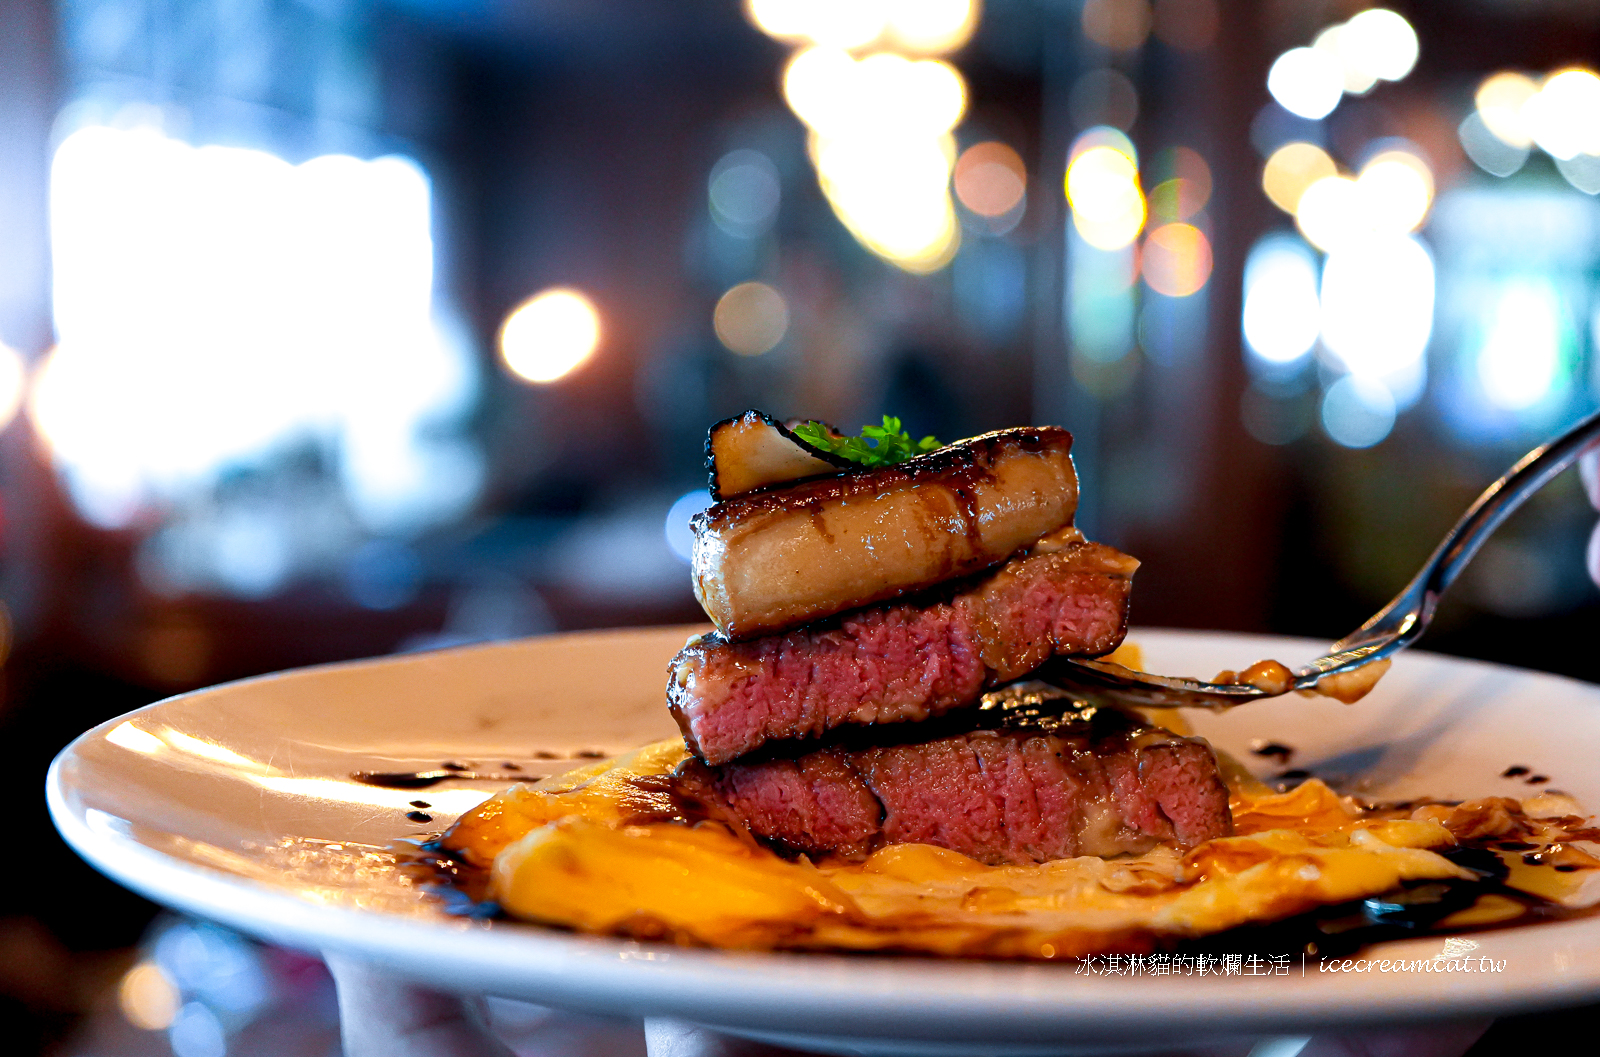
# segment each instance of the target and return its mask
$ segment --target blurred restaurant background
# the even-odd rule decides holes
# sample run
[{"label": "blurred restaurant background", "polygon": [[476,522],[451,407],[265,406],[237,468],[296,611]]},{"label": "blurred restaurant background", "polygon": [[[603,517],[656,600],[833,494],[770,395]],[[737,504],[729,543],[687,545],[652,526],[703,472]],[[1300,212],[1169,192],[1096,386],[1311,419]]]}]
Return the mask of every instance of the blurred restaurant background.
[{"label": "blurred restaurant background", "polygon": [[[172,693],[283,667],[571,629],[699,620],[687,577],[688,517],[705,505],[705,428],[749,407],[855,429],[889,414],[944,441],[1030,421],[1073,430],[1087,533],[1141,557],[1134,623],[1339,637],[1395,593],[1476,493],[1521,453],[1600,405],[1600,5],[1566,0],[999,0],[0,0],[0,581],[6,653],[0,711],[21,839],[0,911],[0,1022],[25,1053],[336,1053],[332,1003],[319,965],[156,910],[92,873],[53,834],[40,794],[48,759],[83,728]],[[1596,679],[1600,596],[1583,569],[1594,514],[1571,474],[1549,487],[1488,544],[1446,605],[1425,647]]]}]

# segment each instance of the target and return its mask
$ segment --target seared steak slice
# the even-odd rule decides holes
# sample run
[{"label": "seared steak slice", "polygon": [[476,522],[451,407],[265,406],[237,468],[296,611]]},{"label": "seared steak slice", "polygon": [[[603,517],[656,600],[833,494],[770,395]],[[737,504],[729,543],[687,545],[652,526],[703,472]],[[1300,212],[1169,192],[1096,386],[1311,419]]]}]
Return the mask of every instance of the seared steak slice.
[{"label": "seared steak slice", "polygon": [[896,598],[991,566],[1046,535],[1071,525],[1077,504],[1077,481],[1070,456],[1071,434],[1057,427],[1008,429],[965,440],[890,467],[847,472],[791,484],[777,484],[731,497],[694,518],[693,582],[696,596],[721,633],[733,641],[771,634],[864,606]]},{"label": "seared steak slice", "polygon": [[1142,853],[1163,840],[1189,846],[1231,833],[1229,798],[1208,743],[1145,728],[1108,734],[983,730],[911,744],[863,748],[832,747],[799,757],[707,768],[692,760],[679,771],[680,788],[744,821],[755,834],[805,852],[859,856],[882,844],[922,842],[950,849],[992,865],[1034,863],[1075,856]]},{"label": "seared steak slice", "polygon": [[1027,674],[1054,654],[1101,655],[1117,647],[1125,631],[1130,578],[1138,561],[1104,545],[1075,540],[1042,543],[1031,555],[1015,558],[990,575],[934,600],[907,601],[864,609],[831,623],[735,644],[715,634],[691,641],[675,658],[669,671],[668,702],[691,750],[708,764],[726,763],[771,741],[813,738],[843,726],[922,720],[974,702],[984,690]]}]

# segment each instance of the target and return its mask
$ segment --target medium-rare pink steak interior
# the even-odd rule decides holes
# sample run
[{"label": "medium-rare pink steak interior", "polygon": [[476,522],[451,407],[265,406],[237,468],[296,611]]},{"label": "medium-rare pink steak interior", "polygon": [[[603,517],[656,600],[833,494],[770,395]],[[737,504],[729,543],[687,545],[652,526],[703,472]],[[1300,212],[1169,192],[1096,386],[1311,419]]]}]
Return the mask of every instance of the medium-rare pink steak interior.
[{"label": "medium-rare pink steak interior", "polygon": [[746,642],[732,643],[715,634],[693,640],[672,662],[667,700],[692,752],[710,764],[725,763],[773,741],[818,738],[839,727],[921,720],[973,703],[984,690],[1028,674],[1054,654],[1103,655],[1120,644],[1125,630],[1130,581],[1138,561],[1101,544],[1071,539],[1044,542],[988,575],[937,598],[908,600],[859,610],[840,619]]},{"label": "medium-rare pink steak interior", "polygon": [[1093,721],[1052,733],[1023,729],[980,730],[906,744],[852,748],[836,746],[791,759],[774,759],[709,768],[693,760],[678,772],[679,793],[715,805],[743,820],[755,834],[799,851],[858,857],[885,843],[925,843],[953,850],[992,865],[1037,863],[1080,855],[1141,854],[1163,840],[1189,846],[1231,833],[1228,794],[1209,745],[1197,739],[1183,738],[1102,714]]},{"label": "medium-rare pink steak interior", "polygon": [[[1068,433],[1055,427],[1003,431],[908,458],[904,463],[773,482],[774,466],[829,470],[856,440],[748,412],[737,421],[743,443],[710,444],[712,493],[724,497],[694,521],[696,592],[718,631],[692,639],[671,663],[666,697],[693,758],[676,775],[679,792],[779,846],[814,854],[862,855],[885,843],[927,842],[993,864],[1035,863],[1079,855],[1142,853],[1161,841],[1190,845],[1231,832],[1228,796],[1209,745],[1153,728],[1115,710],[1079,710],[1063,692],[1033,693],[1027,714],[1013,710],[1019,681],[1056,655],[1100,656],[1114,650],[1124,637],[1135,558],[1084,538],[1071,524],[1077,493]],[[719,450],[732,462],[758,450],[760,466],[717,465]]]}]

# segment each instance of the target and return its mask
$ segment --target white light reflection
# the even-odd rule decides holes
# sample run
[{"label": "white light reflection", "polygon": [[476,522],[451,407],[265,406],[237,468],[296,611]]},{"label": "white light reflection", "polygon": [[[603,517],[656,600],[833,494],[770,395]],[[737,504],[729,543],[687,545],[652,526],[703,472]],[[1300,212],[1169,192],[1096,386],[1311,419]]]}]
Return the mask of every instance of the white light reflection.
[{"label": "white light reflection", "polygon": [[710,494],[704,488],[684,494],[677,499],[668,510],[664,527],[667,543],[674,554],[685,563],[691,562],[694,536],[689,523],[693,516],[711,505]]},{"label": "white light reflection", "polygon": [[1536,94],[1527,100],[1520,111],[1526,134],[1555,159],[1569,160],[1581,154],[1600,155],[1600,76],[1586,69],[1574,68],[1559,71],[1548,78]]},{"label": "white light reflection", "polygon": [[1344,91],[1351,94],[1363,94],[1369,91],[1376,85],[1378,78],[1363,68],[1361,64],[1347,60],[1341,48],[1345,25],[1337,24],[1322,30],[1313,41],[1312,47],[1328,55],[1338,63],[1342,71]]},{"label": "white light reflection", "polygon": [[1362,216],[1362,205],[1355,181],[1346,176],[1332,175],[1316,180],[1301,195],[1296,207],[1295,216],[1298,228],[1312,244],[1325,251],[1330,251],[1343,241],[1360,235],[1366,225]]},{"label": "white light reflection", "polygon": [[[384,789],[341,779],[266,775],[248,775],[248,779],[255,784],[281,794],[311,799],[395,809],[405,806],[416,793],[411,790]],[[491,795],[490,791],[479,789],[430,789],[426,795],[436,814],[460,814],[477,806]]]},{"label": "white light reflection", "polygon": [[1527,146],[1519,146],[1508,143],[1489,128],[1479,111],[1474,111],[1465,118],[1458,128],[1458,138],[1466,155],[1480,168],[1496,177],[1507,177],[1519,171],[1528,159],[1530,152]]},{"label": "white light reflection", "polygon": [[1533,139],[1527,128],[1523,113],[1528,101],[1539,92],[1539,85],[1530,78],[1516,71],[1503,71],[1484,80],[1475,93],[1476,112],[1486,130],[1506,145],[1525,150],[1533,145]]},{"label": "white light reflection", "polygon": [[1365,163],[1355,184],[1365,221],[1379,233],[1403,234],[1417,229],[1422,223],[1432,202],[1433,182],[1431,170],[1417,155],[1405,150],[1385,150]]},{"label": "white light reflection", "polygon": [[887,29],[899,45],[911,51],[927,54],[940,54],[958,49],[970,38],[979,20],[980,6],[977,0],[890,0]]},{"label": "white light reflection", "polygon": [[258,464],[299,443],[329,444],[356,512],[375,529],[413,529],[441,483],[417,462],[425,459],[429,432],[468,409],[477,373],[467,349],[445,339],[431,314],[432,254],[429,182],[410,159],[323,156],[297,166],[258,150],[190,146],[150,129],[86,127],[64,138],[51,162],[50,207],[57,348],[39,372],[29,406],[36,426],[84,516],[105,527],[124,527],[142,513],[207,489],[230,468]]},{"label": "white light reflection", "polygon": [[857,60],[842,50],[817,47],[798,52],[786,69],[782,88],[790,107],[813,131],[809,149],[823,190],[840,221],[869,249],[910,272],[925,273],[943,267],[953,256],[960,239],[949,185],[956,149],[950,131],[960,122],[966,107],[966,85],[955,68],[939,60],[913,60],[891,53],[879,53]]},{"label": "white light reflection", "polygon": [[763,32],[777,39],[794,42],[809,42],[830,47],[849,49],[869,44],[883,33],[888,15],[888,3],[884,0],[746,0],[746,16]]},{"label": "white light reflection", "polygon": [[181,1007],[168,1029],[168,1040],[175,1057],[225,1057],[227,1049],[225,1032],[217,1016],[203,1003],[192,1000]]},{"label": "white light reflection", "polygon": [[1425,351],[1431,334],[1436,278],[1431,255],[1417,239],[1408,236],[1372,237],[1346,242],[1329,255],[1324,265],[1321,288],[1321,331],[1324,344],[1354,377],[1387,384],[1396,402],[1405,407],[1420,394]]},{"label": "white light reflection", "polygon": [[712,169],[708,187],[708,196],[712,218],[719,228],[735,237],[752,238],[764,233],[775,219],[781,199],[781,181],[776,167],[766,155],[754,150],[738,149],[723,156]]},{"label": "white light reflection", "polygon": [[1507,282],[1494,307],[1486,339],[1477,356],[1477,373],[1486,401],[1495,406],[1514,411],[1523,411],[1543,401],[1558,384],[1561,366],[1561,305],[1559,295],[1549,280],[1525,278]]},{"label": "white light reflection", "polygon": [[1593,195],[1600,194],[1600,156],[1589,154],[1580,154],[1571,159],[1555,159],[1555,165],[1562,175],[1572,186],[1586,194]]},{"label": "white light reflection", "polygon": [[21,353],[0,341],[0,431],[11,422],[20,406],[26,386],[26,366]]},{"label": "white light reflection", "polygon": [[1265,236],[1252,249],[1245,265],[1242,328],[1247,348],[1264,362],[1275,365],[1291,365],[1309,354],[1316,343],[1320,329],[1317,256],[1303,241],[1287,233]]},{"label": "white light reflection", "polygon": [[1334,382],[1325,392],[1321,406],[1321,420],[1328,435],[1341,446],[1358,449],[1370,447],[1382,441],[1391,431],[1395,422],[1396,406],[1388,388],[1380,383],[1350,374]]},{"label": "white light reflection", "polygon": [[526,381],[543,384],[559,380],[577,368],[593,354],[600,342],[600,324],[598,312],[592,302],[581,292],[564,288],[552,288],[534,295],[511,312],[502,325],[498,341],[502,359],[514,374]]},{"label": "white light reflection", "polygon": [[1267,87],[1274,99],[1287,110],[1296,115],[1313,120],[1324,118],[1338,106],[1344,90],[1344,76],[1342,68],[1326,51],[1303,47],[1289,50],[1280,56],[1269,70]]},{"label": "white light reflection", "polygon": [[153,734],[136,727],[130,719],[119,724],[106,734],[105,741],[115,745],[145,755],[155,754],[164,750],[167,744]]},{"label": "white light reflection", "polygon": [[222,746],[171,728],[165,728],[158,737],[179,752],[209,760],[235,770],[265,773],[277,773],[277,769],[252,758],[246,757]]},{"label": "white light reflection", "polygon": [[1415,31],[1404,17],[1393,11],[1380,8],[1373,8],[1358,13],[1343,26],[1339,38],[1339,52],[1346,66],[1363,76],[1390,81],[1402,80],[1412,69],[1418,59],[1419,43]]},{"label": "white light reflection", "polygon": [[1086,243],[1098,249],[1112,251],[1128,246],[1136,239],[1147,217],[1147,204],[1141,187],[1136,155],[1124,135],[1111,128],[1095,128],[1079,136],[1072,149],[1065,179],[1065,192],[1070,205],[1073,224]]},{"label": "white light reflection", "polygon": [[813,155],[821,185],[840,220],[865,247],[912,273],[934,272],[949,262],[959,245],[959,227],[948,189],[955,151],[954,139],[947,134],[935,139],[897,140],[893,138],[854,137],[835,140],[813,139]]}]

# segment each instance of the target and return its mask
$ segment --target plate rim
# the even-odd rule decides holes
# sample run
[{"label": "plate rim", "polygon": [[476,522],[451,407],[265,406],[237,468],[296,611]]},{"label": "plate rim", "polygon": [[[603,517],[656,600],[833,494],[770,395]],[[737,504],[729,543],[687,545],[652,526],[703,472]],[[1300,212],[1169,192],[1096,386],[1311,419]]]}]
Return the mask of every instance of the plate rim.
[{"label": "plate rim", "polygon": [[[381,959],[399,973],[448,990],[482,990],[527,999],[527,988],[505,988],[504,973],[485,972],[485,959],[517,958],[516,976],[541,983],[538,1000],[563,1008],[624,1015],[671,1015],[738,1029],[814,1033],[821,1022],[832,1035],[934,1041],[964,1038],[1020,1043],[1058,1041],[1065,1030],[1086,1043],[1164,1037],[1173,1029],[1237,1034],[1494,1015],[1574,1004],[1600,995],[1600,974],[1516,986],[1516,974],[1448,973],[1407,975],[1405,988],[1379,974],[1340,976],[1338,987],[1275,985],[1271,997],[1240,981],[1187,979],[1180,994],[1156,984],[1079,978],[1067,965],[801,952],[734,952],[681,948],[570,933],[524,923],[423,920],[349,906],[320,905],[248,877],[177,859],[134,838],[96,827],[69,799],[78,749],[128,719],[176,702],[249,684],[470,652],[519,649],[534,641],[626,634],[663,634],[675,626],[592,630],[333,663],[258,675],[172,696],[102,722],[72,740],[52,761],[46,779],[46,805],[65,841],[97,870],[149,899],[287,946]],[[1140,627],[1129,637],[1270,642],[1312,649],[1321,639]],[[1600,688],[1578,679],[1474,659],[1411,651],[1453,665],[1567,682],[1593,693]],[[974,976],[982,978],[983,1004],[975,1009],[971,993]],[[1544,929],[1586,924],[1600,928],[1600,919],[1529,926]],[[429,948],[433,972],[413,963],[423,947]],[[886,1017],[883,1001],[891,996],[897,1005]]]}]

